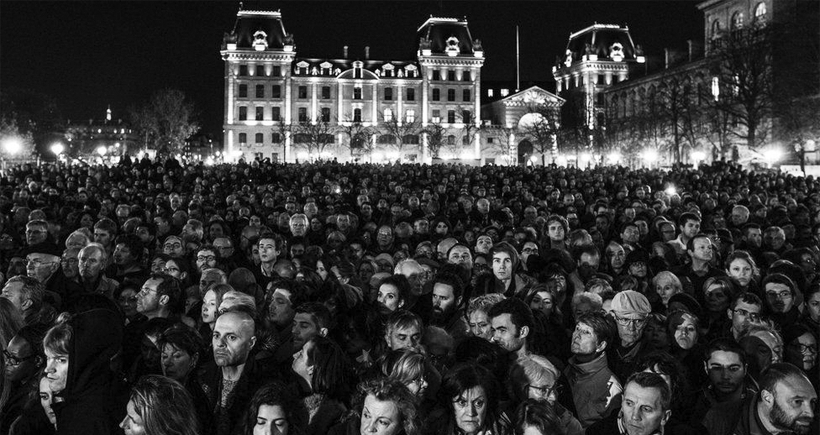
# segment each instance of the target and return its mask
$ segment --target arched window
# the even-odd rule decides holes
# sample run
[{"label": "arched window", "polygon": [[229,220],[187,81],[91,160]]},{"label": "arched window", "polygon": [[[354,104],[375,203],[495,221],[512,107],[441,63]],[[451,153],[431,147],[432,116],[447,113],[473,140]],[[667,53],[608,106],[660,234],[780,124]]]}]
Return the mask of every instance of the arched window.
[{"label": "arched window", "polygon": [[754,12],[754,19],[756,23],[763,23],[766,21],[767,9],[765,2],[761,2],[756,5]]},{"label": "arched window", "polygon": [[735,31],[741,29],[743,26],[744,17],[742,12],[738,11],[739,12],[735,12],[732,16],[731,23],[731,30]]},{"label": "arched window", "polygon": [[711,29],[711,36],[714,40],[714,38],[719,38],[721,33],[721,27],[719,19],[715,19],[712,24]]},{"label": "arched window", "polygon": [[377,142],[380,144],[394,144],[395,142],[395,138],[393,135],[389,134],[379,135]]},{"label": "arched window", "polygon": [[417,135],[407,135],[403,136],[402,141],[404,144],[411,145],[418,145],[420,141],[419,140],[419,136]]}]

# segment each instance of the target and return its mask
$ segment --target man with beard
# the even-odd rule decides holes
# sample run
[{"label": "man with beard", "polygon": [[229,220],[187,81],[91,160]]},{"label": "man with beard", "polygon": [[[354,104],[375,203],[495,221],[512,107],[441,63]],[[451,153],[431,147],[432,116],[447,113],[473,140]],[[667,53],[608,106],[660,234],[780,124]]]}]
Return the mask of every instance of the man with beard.
[{"label": "man with beard", "polygon": [[591,245],[583,245],[574,255],[577,266],[576,270],[569,275],[569,279],[573,284],[576,289],[581,289],[585,288],[585,283],[596,274],[600,265],[600,253],[596,247]]},{"label": "man with beard", "polygon": [[730,435],[739,416],[745,400],[750,400],[757,392],[753,382],[748,382],[747,372],[746,355],[742,348],[731,338],[720,338],[711,342],[704,352],[705,356],[704,366],[710,382],[697,393],[690,421],[696,427],[701,424],[707,428],[710,435]]},{"label": "man with beard", "polygon": [[210,407],[215,410],[214,414],[216,426],[215,433],[219,435],[227,435],[235,432],[242,416],[246,410],[257,386],[264,384],[266,377],[263,372],[258,370],[254,360],[249,355],[257,340],[253,313],[234,306],[233,310],[219,316],[215,323],[212,338],[214,360],[207,365],[201,378],[203,390],[208,398]]},{"label": "man with beard", "polygon": [[771,319],[783,330],[797,322],[800,313],[795,302],[798,296],[794,281],[784,274],[780,273],[770,273],[763,281],[762,285],[765,297],[765,307]]},{"label": "man with beard", "polygon": [[433,308],[431,323],[435,326],[441,327],[452,337],[457,340],[468,335],[469,327],[464,316],[462,304],[462,296],[464,288],[464,284],[461,278],[457,275],[450,272],[444,271],[437,274],[433,281],[433,290],[432,294]]},{"label": "man with beard", "polygon": [[733,432],[736,435],[752,435],[761,434],[768,435],[817,433],[817,422],[816,418],[817,394],[806,375],[798,368],[788,363],[775,363],[764,372],[760,382],[760,393],[752,400],[748,401],[741,412],[740,418]]}]

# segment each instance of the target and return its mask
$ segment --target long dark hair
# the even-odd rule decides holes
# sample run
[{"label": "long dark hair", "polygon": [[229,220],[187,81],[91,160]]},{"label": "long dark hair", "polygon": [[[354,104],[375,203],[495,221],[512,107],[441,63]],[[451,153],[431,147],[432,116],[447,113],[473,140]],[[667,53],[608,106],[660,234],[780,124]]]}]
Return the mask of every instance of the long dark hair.
[{"label": "long dark hair", "polygon": [[258,410],[262,405],[275,406],[279,406],[285,413],[285,417],[288,424],[288,434],[301,435],[306,427],[305,421],[303,421],[303,412],[297,412],[300,403],[294,398],[292,394],[282,383],[275,381],[261,387],[254,395],[249,404],[243,419],[240,434],[245,435],[252,435],[257,420]]},{"label": "long dark hair", "polygon": [[349,359],[342,349],[334,341],[322,336],[317,336],[310,340],[314,344],[308,350],[308,364],[314,366],[311,385],[314,393],[323,394],[330,398],[345,402],[350,398],[352,387],[355,383],[353,367]]}]

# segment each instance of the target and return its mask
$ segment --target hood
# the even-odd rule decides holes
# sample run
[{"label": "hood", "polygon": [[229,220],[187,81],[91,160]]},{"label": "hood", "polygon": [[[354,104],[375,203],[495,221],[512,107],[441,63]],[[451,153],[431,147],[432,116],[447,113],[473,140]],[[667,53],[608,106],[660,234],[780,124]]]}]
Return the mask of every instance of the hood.
[{"label": "hood", "polygon": [[106,309],[93,309],[77,315],[68,322],[73,327],[73,336],[70,344],[69,367],[66,388],[63,395],[68,401],[70,397],[81,396],[100,387],[107,386],[112,378],[110,360],[119,352],[123,337],[123,327],[119,313]]}]

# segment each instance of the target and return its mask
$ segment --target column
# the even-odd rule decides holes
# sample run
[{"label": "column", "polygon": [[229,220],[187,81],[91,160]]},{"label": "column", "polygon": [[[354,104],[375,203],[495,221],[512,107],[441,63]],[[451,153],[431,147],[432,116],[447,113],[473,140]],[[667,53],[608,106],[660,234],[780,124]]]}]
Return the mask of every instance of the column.
[{"label": "column", "polygon": [[481,131],[480,127],[481,121],[480,105],[481,98],[480,75],[480,69],[476,67],[472,75],[473,82],[472,93],[474,97],[474,106],[473,111],[477,130],[474,139],[474,154],[476,159],[482,159],[481,150]]},{"label": "column", "polygon": [[376,82],[372,86],[372,121],[374,126],[378,125],[378,117],[379,113],[378,106],[378,86]]},{"label": "column", "polygon": [[311,124],[315,124],[318,118],[318,84],[314,82],[311,86]]}]

